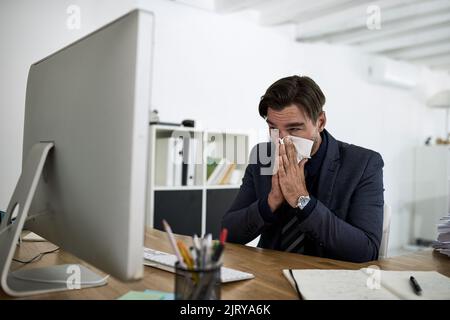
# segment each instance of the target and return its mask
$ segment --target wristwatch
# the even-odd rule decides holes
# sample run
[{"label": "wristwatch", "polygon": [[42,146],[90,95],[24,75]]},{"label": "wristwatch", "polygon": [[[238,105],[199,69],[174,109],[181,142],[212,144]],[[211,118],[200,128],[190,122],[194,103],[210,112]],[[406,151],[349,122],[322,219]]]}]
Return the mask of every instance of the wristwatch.
[{"label": "wristwatch", "polygon": [[308,196],[300,196],[297,201],[297,207],[301,210],[303,210],[309,202],[312,199]]}]

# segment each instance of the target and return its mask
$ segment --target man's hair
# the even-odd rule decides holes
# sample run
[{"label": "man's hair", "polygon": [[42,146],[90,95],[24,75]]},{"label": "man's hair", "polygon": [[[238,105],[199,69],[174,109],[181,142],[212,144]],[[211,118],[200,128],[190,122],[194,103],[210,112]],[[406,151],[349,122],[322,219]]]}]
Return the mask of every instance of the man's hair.
[{"label": "man's hair", "polygon": [[289,77],[283,78],[272,84],[261,98],[259,105],[259,113],[264,118],[267,116],[268,108],[275,110],[281,110],[293,104],[302,109],[313,122],[317,121],[318,117],[322,111],[322,108],[325,103],[325,97],[319,86],[310,78],[306,76],[299,76],[295,75]]}]

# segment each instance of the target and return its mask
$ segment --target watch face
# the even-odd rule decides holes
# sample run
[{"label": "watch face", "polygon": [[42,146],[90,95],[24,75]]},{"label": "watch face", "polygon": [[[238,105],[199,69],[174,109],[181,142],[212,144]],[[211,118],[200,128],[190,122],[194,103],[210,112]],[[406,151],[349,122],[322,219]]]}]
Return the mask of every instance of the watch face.
[{"label": "watch face", "polygon": [[298,203],[298,207],[299,205],[300,209],[302,209],[307,205],[310,199],[309,197],[303,197],[303,196],[299,198]]}]

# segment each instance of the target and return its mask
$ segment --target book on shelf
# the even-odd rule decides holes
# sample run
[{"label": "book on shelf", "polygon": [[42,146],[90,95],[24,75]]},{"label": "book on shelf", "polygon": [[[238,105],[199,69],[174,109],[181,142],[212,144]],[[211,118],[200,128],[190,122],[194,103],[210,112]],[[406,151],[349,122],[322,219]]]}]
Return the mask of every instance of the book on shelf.
[{"label": "book on shelf", "polygon": [[232,173],[235,169],[236,168],[236,164],[234,163],[232,163],[227,166],[226,170],[224,170],[224,173],[219,182],[220,185],[227,184],[231,183],[230,182],[231,175]]},{"label": "book on shelf", "polygon": [[207,184],[209,185],[213,185],[218,184],[218,182],[222,173],[226,166],[226,159],[220,159],[220,160],[214,168],[210,174],[207,179]]},{"label": "book on shelf", "polygon": [[207,185],[225,185],[232,184],[232,181],[236,181],[236,175],[233,173],[238,172],[236,169],[236,164],[224,158],[220,159],[208,158],[207,171]]},{"label": "book on shelf", "polygon": [[214,171],[215,169],[218,165],[221,160],[221,158],[219,158],[207,157],[207,171],[206,176],[207,180],[209,179],[211,175]]}]

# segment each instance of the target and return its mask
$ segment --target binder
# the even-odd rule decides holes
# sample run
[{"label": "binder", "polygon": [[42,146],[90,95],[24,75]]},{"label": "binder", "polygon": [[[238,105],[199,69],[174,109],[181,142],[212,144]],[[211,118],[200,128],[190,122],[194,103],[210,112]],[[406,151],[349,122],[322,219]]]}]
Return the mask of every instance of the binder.
[{"label": "binder", "polygon": [[190,137],[192,138],[184,138],[183,145],[183,155],[182,178],[182,185],[192,186],[195,185],[195,168],[197,157],[196,159],[197,149],[197,139]]},{"label": "binder", "polygon": [[173,174],[174,172],[173,168],[174,160],[174,144],[175,146],[174,138],[170,137],[156,139],[155,154],[156,167],[155,174],[155,184],[158,186],[173,186],[174,180]]},{"label": "binder", "polygon": [[174,158],[173,165],[173,186],[180,186],[182,185],[182,181],[183,159],[183,138],[181,137],[172,137],[173,145],[174,145],[173,150],[173,160]]}]

